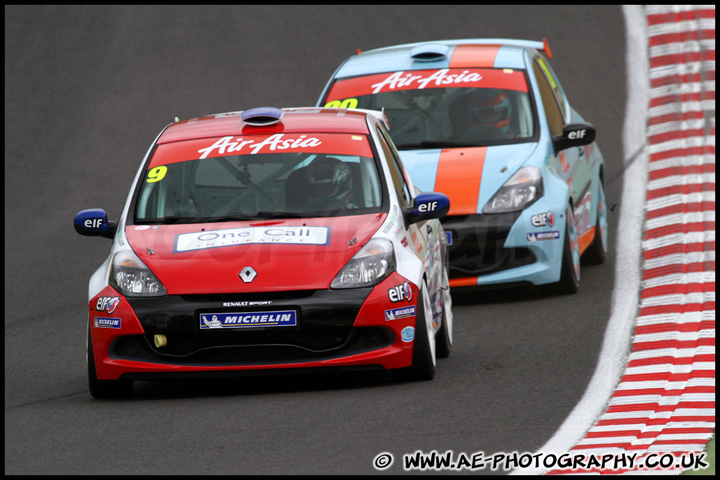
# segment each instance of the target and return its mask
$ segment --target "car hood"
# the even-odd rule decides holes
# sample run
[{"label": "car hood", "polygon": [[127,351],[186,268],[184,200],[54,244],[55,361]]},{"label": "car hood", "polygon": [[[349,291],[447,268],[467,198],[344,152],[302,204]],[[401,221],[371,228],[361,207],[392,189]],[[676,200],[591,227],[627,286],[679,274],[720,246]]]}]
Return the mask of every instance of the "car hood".
[{"label": "car hood", "polygon": [[152,226],[138,225],[127,226],[125,231],[128,242],[134,251],[159,279],[170,294],[197,294],[324,289],[328,288],[334,277],[354,254],[367,242],[383,223],[386,213],[345,217],[301,219],[273,221],[234,222]]},{"label": "car hood", "polygon": [[527,164],[537,150],[538,143],[523,143],[510,145],[479,147],[413,150],[402,150],[400,154],[404,164],[415,186],[425,192],[434,191],[446,194],[450,200],[450,208],[449,215],[463,215],[481,213],[483,207],[495,193],[523,164]]}]

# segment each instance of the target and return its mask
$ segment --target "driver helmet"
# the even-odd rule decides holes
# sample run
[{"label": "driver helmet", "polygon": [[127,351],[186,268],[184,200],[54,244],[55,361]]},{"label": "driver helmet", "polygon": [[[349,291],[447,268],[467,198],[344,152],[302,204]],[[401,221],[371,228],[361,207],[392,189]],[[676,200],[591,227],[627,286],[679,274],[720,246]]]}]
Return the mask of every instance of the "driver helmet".
[{"label": "driver helmet", "polygon": [[471,126],[491,127],[506,133],[509,129],[512,116],[512,106],[509,97],[503,90],[497,89],[480,89],[472,93],[468,107],[468,119]]},{"label": "driver helmet", "polygon": [[309,166],[307,172],[307,178],[314,197],[333,198],[341,202],[345,203],[349,202],[352,195],[352,177],[350,168],[347,164],[336,158],[332,157],[317,157]]}]

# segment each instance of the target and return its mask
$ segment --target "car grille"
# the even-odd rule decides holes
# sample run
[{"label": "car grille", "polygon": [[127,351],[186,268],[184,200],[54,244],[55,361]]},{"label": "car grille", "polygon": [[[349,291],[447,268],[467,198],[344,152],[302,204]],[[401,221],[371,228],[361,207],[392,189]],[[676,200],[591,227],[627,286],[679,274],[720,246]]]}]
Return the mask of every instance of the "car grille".
[{"label": "car grille", "polygon": [[521,212],[504,214],[486,215],[448,216],[442,222],[445,230],[451,232],[452,242],[449,248],[449,275],[450,279],[484,275],[534,263],[536,259],[532,252],[526,248],[505,248],[504,245],[510,230]]},{"label": "car grille", "polygon": [[[112,345],[109,353],[112,358],[182,365],[241,365],[303,362],[337,357],[384,347],[393,344],[394,336],[389,329],[378,327],[354,328],[354,322],[365,299],[373,288],[334,291],[328,290],[215,295],[173,295],[157,298],[128,298],[146,334],[120,337]],[[280,310],[295,309],[298,313],[298,326],[284,327],[261,327],[217,330],[200,330],[199,314],[208,312],[229,313]],[[167,339],[167,345],[158,349],[153,342],[155,334],[163,334]]]},{"label": "car grille", "polygon": [[[206,336],[182,334],[167,335],[168,345],[161,350],[154,346],[150,335],[137,335],[120,337],[111,347],[111,358],[177,365],[216,366],[298,363],[330,359],[368,351],[391,345],[395,337],[389,329],[378,327],[350,328],[343,339],[339,336],[339,332],[319,331],[287,336],[280,338],[276,335],[263,341],[262,337],[248,334],[257,332],[244,332],[238,335],[231,332],[222,332]],[[315,348],[307,348],[303,343],[312,344]]]}]

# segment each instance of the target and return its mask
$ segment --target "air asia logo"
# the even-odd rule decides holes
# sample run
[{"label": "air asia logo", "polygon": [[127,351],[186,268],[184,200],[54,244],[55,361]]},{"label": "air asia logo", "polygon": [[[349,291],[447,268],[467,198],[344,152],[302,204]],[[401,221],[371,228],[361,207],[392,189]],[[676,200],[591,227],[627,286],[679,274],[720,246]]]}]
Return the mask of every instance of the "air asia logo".
[{"label": "air asia logo", "polygon": [[285,137],[285,134],[275,134],[258,143],[253,140],[238,137],[233,140],[233,136],[225,137],[217,141],[209,147],[198,150],[201,155],[199,159],[205,159],[216,150],[216,155],[224,155],[238,152],[247,153],[242,149],[250,150],[250,154],[264,153],[261,150],[271,151],[302,148],[311,148],[320,146],[323,143],[317,138],[304,135]]},{"label": "air asia logo", "polygon": [[399,302],[404,300],[409,302],[412,298],[412,290],[411,286],[408,282],[404,282],[404,284],[395,286],[389,289],[388,288],[388,292],[389,300],[394,303]]},{"label": "air asia logo", "polygon": [[449,69],[443,69],[434,72],[430,76],[416,75],[411,73],[397,72],[391,75],[381,82],[372,85],[373,93],[376,94],[385,89],[386,91],[401,88],[412,88],[423,89],[429,86],[434,87],[447,86],[468,83],[473,83],[482,80],[483,76],[479,73],[471,73],[468,69],[459,74],[448,74]]},{"label": "air asia logo", "polygon": [[96,304],[96,310],[99,312],[105,311],[109,314],[112,314],[120,303],[119,297],[99,297]]}]

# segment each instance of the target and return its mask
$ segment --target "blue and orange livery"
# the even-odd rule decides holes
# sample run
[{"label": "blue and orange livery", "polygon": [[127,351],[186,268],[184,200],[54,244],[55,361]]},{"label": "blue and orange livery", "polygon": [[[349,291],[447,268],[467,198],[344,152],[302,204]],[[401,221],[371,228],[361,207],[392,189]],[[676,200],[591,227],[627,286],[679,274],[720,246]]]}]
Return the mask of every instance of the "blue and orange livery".
[{"label": "blue and orange livery", "polygon": [[579,285],[581,255],[587,263],[602,263],[607,249],[607,220],[604,190],[604,160],[595,140],[595,129],[574,110],[547,59],[552,58],[547,40],[462,39],[405,44],[361,52],[346,59],[334,72],[317,102],[321,106],[383,110],[388,119],[391,135],[412,181],[419,190],[443,192],[450,198],[451,210],[442,222],[450,240],[450,284],[455,287],[493,287],[514,284],[557,285],[562,292],[576,292]]}]

